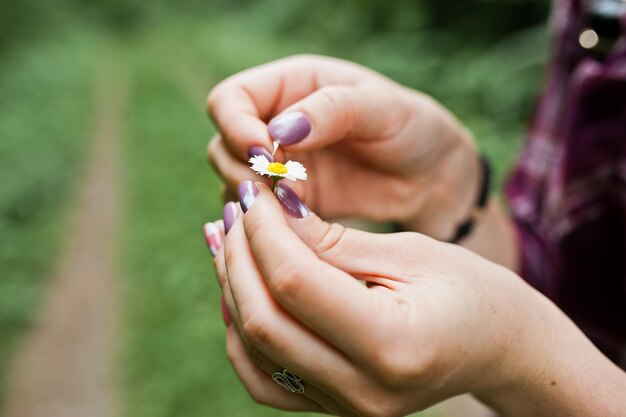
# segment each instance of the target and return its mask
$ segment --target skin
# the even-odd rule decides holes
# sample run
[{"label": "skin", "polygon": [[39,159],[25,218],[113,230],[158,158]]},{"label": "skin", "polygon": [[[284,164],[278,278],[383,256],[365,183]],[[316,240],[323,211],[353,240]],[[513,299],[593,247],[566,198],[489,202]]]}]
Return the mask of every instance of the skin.
[{"label": "skin", "polygon": [[[215,259],[217,274],[231,318],[227,333],[227,350],[235,371],[254,399],[263,404],[289,410],[309,410],[345,416],[401,416],[467,391],[506,416],[626,416],[626,378],[623,372],[602,355],[558,308],[509,270],[456,245],[443,243],[417,233],[373,234],[326,223],[314,214],[298,220],[286,215],[268,187],[259,183],[260,192],[246,214],[239,213]],[[271,380],[270,375],[285,368],[304,378],[306,390],[304,395],[289,393]]]},{"label": "skin", "polygon": [[[313,126],[306,140],[284,148],[277,160],[295,159],[303,163],[311,173],[309,181],[297,183],[296,190],[310,207],[325,217],[357,216],[380,221],[398,221],[412,228],[420,228],[441,237],[453,234],[456,217],[460,219],[469,211],[478,188],[476,176],[478,168],[471,136],[446,110],[428,96],[406,89],[377,73],[348,62],[322,57],[298,56],[261,66],[238,74],[217,85],[208,97],[208,109],[220,132],[209,144],[209,156],[232,192],[243,178],[252,179],[247,162],[247,149],[258,144],[271,151],[272,147],[265,122],[281,114],[297,111],[305,113]],[[418,212],[429,216],[427,224],[420,225]],[[459,177],[468,175],[470,180],[460,181]],[[394,109],[386,113],[380,109]]]},{"label": "skin", "polygon": [[[295,183],[294,189],[314,211],[324,218],[351,216],[381,222],[397,222],[407,230],[417,231],[442,240],[451,238],[459,224],[467,219],[477,197],[479,185],[479,166],[473,137],[446,109],[430,97],[402,86],[383,76],[359,65],[332,58],[305,55],[287,58],[241,72],[219,83],[210,93],[207,102],[208,111],[219,132],[208,144],[208,158],[227,185],[224,192],[226,200],[236,200],[236,189],[240,181],[258,179],[249,169],[247,150],[253,146],[261,146],[268,150],[273,148],[266,123],[282,115],[296,111],[304,113],[312,124],[311,132],[302,142],[279,148],[276,159],[282,162],[291,159],[304,163],[309,173],[309,181]],[[512,227],[497,202],[493,201],[465,245],[476,252],[513,270],[517,269],[517,241]]]},{"label": "skin", "polygon": [[[227,331],[227,353],[240,379],[256,401],[282,409],[322,411],[340,415],[392,416],[405,414],[468,391],[506,416],[619,416],[626,410],[624,373],[603,357],[565,315],[512,272],[516,267],[517,240],[510,223],[495,200],[491,202],[469,238],[462,243],[473,252],[414,233],[375,235],[326,224],[313,214],[298,220],[286,217],[268,189],[262,185],[259,196],[244,217],[240,213],[215,258],[216,270],[232,320]],[[273,118],[294,110],[307,114],[313,128],[304,141],[279,149],[276,160],[295,159],[309,168],[309,181],[296,183],[293,188],[319,217],[357,216],[377,221],[399,221],[405,228],[446,240],[470,213],[479,187],[477,156],[472,138],[444,108],[423,94],[405,88],[363,67],[330,58],[305,56],[285,59],[240,73],[220,83],[209,95],[208,107],[220,133],[209,143],[209,157],[227,185],[226,194],[233,196],[241,179],[257,179],[246,162],[249,146],[272,147],[266,124]],[[285,368],[301,376],[306,384],[306,395],[291,394],[275,384],[270,375]]]}]

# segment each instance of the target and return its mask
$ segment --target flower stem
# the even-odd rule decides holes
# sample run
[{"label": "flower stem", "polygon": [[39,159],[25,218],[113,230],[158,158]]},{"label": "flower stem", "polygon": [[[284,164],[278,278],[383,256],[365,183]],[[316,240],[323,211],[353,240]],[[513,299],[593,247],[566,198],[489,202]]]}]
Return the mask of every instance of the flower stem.
[{"label": "flower stem", "polygon": [[271,191],[274,192],[275,190],[275,188],[280,178],[275,176],[274,176],[270,178],[272,178]]}]

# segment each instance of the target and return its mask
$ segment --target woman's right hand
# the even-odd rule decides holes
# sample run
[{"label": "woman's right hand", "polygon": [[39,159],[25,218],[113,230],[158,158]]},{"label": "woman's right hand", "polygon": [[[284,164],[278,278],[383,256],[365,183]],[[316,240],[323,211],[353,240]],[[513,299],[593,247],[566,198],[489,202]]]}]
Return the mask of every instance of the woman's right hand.
[{"label": "woman's right hand", "polygon": [[272,150],[272,138],[282,144],[275,158],[279,161],[293,159],[302,162],[309,171],[309,180],[292,186],[311,208],[323,217],[355,216],[377,221],[396,221],[409,230],[416,230],[441,239],[450,238],[458,225],[469,215],[479,187],[479,166],[472,138],[450,113],[430,97],[406,88],[375,72],[355,64],[331,58],[315,56],[296,56],[253,68],[226,79],[214,88],[208,97],[208,109],[220,132],[209,144],[209,156],[233,196],[239,181],[255,178],[246,161],[253,154]]},{"label": "woman's right hand", "polygon": [[[257,401],[283,409],[323,411],[343,416],[401,416],[464,392],[472,393],[504,415],[514,417],[545,416],[623,416],[626,409],[626,374],[605,358],[559,309],[508,270],[487,261],[457,245],[445,244],[416,233],[372,234],[327,223],[309,211],[291,190],[280,183],[274,196],[265,185],[243,183],[242,188],[253,191],[242,203],[243,216],[231,202],[225,213],[223,246],[214,248],[216,270],[229,314],[227,344],[230,359],[241,381]],[[278,386],[270,377],[284,368],[303,379],[300,385],[304,395],[291,393]],[[218,226],[211,228],[216,236],[222,237]]]}]

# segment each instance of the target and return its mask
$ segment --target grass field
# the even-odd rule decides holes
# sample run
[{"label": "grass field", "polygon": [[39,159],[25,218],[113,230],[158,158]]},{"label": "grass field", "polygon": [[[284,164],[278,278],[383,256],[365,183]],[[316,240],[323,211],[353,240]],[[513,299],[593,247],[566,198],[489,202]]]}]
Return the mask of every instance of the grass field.
[{"label": "grass field", "polygon": [[0,132],[0,272],[0,377],[5,375],[8,361],[15,351],[19,336],[32,324],[48,274],[60,249],[61,231],[67,226],[68,216],[67,210],[71,205],[74,185],[80,180],[85,146],[85,137],[91,117],[91,97],[96,58],[93,48],[100,44],[96,37],[80,36],[58,42],[51,39],[8,51],[0,63]]},{"label": "grass field", "polygon": [[[544,42],[542,29],[531,29],[484,50],[459,50],[451,58],[421,44],[419,39],[382,38],[338,54],[335,46],[305,37],[284,41],[272,35],[260,35],[251,21],[229,16],[209,21],[171,21],[117,42],[112,55],[100,38],[85,28],[61,44],[44,40],[15,51],[0,63],[0,94],[11,99],[0,104],[0,234],[5,242],[0,247],[0,378],[20,336],[32,323],[46,278],[61,247],[60,232],[67,223],[73,187],[79,180],[89,124],[94,74],[102,57],[115,57],[115,67],[127,76],[129,90],[124,135],[124,219],[119,251],[124,271],[124,321],[119,360],[125,415],[136,417],[197,416],[278,416],[283,414],[253,404],[237,380],[226,359],[219,301],[220,294],[201,232],[203,223],[221,217],[220,183],[206,163],[205,148],[213,130],[204,112],[204,99],[213,84],[231,73],[269,60],[301,52],[340,55],[380,70],[400,82],[425,90],[453,109],[475,133],[481,147],[494,161],[500,182],[514,157],[524,130],[524,117],[528,116],[546,49],[529,50],[527,46]],[[423,47],[421,54],[410,52]],[[389,51],[390,41],[397,47]]]}]

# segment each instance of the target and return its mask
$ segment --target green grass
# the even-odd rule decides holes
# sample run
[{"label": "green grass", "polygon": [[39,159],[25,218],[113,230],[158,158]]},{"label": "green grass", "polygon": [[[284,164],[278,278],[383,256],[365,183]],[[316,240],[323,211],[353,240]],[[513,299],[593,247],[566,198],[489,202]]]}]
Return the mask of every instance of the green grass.
[{"label": "green grass", "polygon": [[[279,416],[285,414],[253,404],[231,369],[225,356],[224,331],[219,304],[220,293],[202,235],[202,223],[221,217],[220,183],[206,163],[205,148],[213,130],[204,113],[204,98],[213,83],[244,68],[296,53],[318,53],[339,56],[374,68],[403,83],[426,91],[450,107],[475,134],[480,146],[494,161],[499,185],[516,153],[537,87],[546,48],[532,49],[528,46],[545,44],[541,28],[530,29],[488,46],[447,49],[429,43],[429,38],[418,33],[382,33],[363,42],[347,37],[338,45],[331,35],[286,37],[251,12],[201,20],[166,19],[133,38],[127,38],[115,55],[128,73],[130,91],[124,141],[125,208],[121,252],[124,269],[124,318],[120,362],[125,415],[136,417],[195,416]],[[95,64],[103,57],[101,45],[84,28],[77,31],[72,42],[38,41],[5,54],[0,62],[0,176],[0,234],[5,242],[0,247],[0,376],[4,373],[20,335],[32,324],[42,291],[59,249],[60,232],[67,223],[73,185],[80,181],[87,129],[91,118],[91,93]]]},{"label": "green grass", "polygon": [[85,138],[91,115],[91,93],[94,70],[92,48],[98,41],[86,35],[62,40],[49,40],[28,44],[5,53],[0,64],[0,197],[0,325],[0,404],[8,362],[14,353],[21,336],[33,323],[42,293],[60,248],[61,233],[68,223],[67,209],[73,187],[80,178],[85,147]]}]

